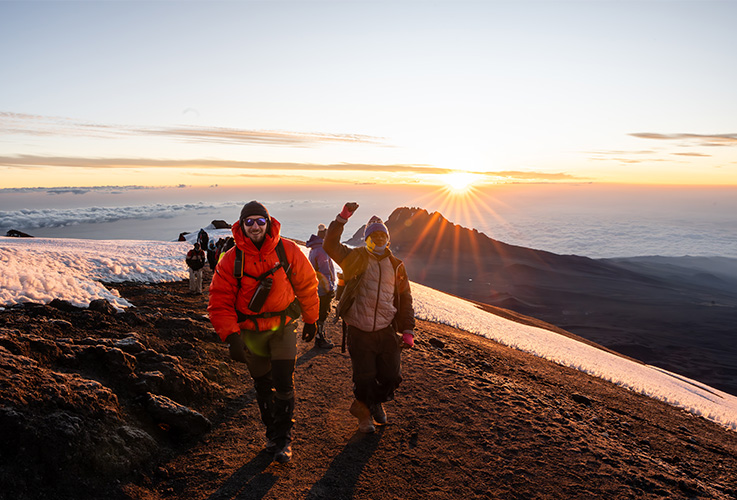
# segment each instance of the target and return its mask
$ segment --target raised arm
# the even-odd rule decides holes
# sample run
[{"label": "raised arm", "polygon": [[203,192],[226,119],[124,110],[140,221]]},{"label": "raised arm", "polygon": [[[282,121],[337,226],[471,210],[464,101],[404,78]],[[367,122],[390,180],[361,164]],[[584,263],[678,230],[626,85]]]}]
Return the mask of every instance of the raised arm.
[{"label": "raised arm", "polygon": [[353,201],[345,204],[340,214],[330,224],[323,242],[323,248],[328,255],[340,266],[346,256],[353,250],[339,242],[344,229],[344,225],[357,209],[359,205]]}]

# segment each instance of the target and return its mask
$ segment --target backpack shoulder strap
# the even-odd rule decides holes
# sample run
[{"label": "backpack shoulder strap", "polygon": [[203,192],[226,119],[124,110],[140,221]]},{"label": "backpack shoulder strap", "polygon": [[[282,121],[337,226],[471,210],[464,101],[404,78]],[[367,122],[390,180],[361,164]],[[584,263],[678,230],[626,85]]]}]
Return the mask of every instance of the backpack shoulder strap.
[{"label": "backpack shoulder strap", "polygon": [[283,243],[281,237],[278,243],[277,242],[276,251],[280,262],[282,267],[285,271],[291,285],[292,281],[292,270],[291,265],[288,261]]},{"label": "backpack shoulder strap", "polygon": [[243,276],[244,254],[242,250],[235,245],[235,257],[233,273],[234,276],[237,280],[237,284],[239,290],[241,287],[241,280]]},{"label": "backpack shoulder strap", "polygon": [[[240,289],[241,279],[244,275],[243,267],[244,265],[244,253],[237,245],[235,248],[235,257],[233,275],[239,281],[237,282]],[[292,270],[287,258],[285,249],[282,240],[280,239],[276,246],[276,250],[281,266],[285,271],[291,285],[292,279],[291,280]],[[276,268],[271,271],[264,274],[267,275],[276,270],[277,269]],[[261,277],[253,277],[253,278],[258,280],[265,276],[263,276]],[[246,274],[246,276],[251,276]]]},{"label": "backpack shoulder strap", "polygon": [[[236,255],[234,271],[234,275],[238,280],[238,286],[240,289],[241,279],[244,275],[254,279],[259,280],[280,268],[284,269],[290,284],[293,287],[291,278],[292,270],[287,258],[285,250],[281,238],[276,247],[276,252],[280,262],[275,267],[265,273],[260,277],[253,277],[243,272],[243,253],[236,245]],[[258,314],[246,314],[236,309],[239,324],[247,319],[251,319],[258,332],[258,324],[255,318],[268,318],[276,316],[280,316],[282,321],[281,328],[285,323],[287,314],[293,318],[298,317],[301,312],[301,308],[297,297],[285,310],[276,312],[266,312]]]}]

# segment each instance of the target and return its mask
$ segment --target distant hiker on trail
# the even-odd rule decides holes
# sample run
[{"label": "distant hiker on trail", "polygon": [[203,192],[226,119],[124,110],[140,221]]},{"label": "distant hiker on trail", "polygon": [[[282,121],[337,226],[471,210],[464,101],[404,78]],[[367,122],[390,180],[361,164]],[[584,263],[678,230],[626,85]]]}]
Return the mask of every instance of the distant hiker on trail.
[{"label": "distant hiker on trail", "polygon": [[217,263],[217,255],[218,249],[214,240],[211,239],[208,244],[207,251],[207,260],[211,271],[214,271],[215,267]]},{"label": "distant hiker on trail", "polygon": [[364,233],[365,247],[351,248],[340,243],[345,224],[359,206],[356,202],[345,203],[342,211],[329,226],[323,244],[325,251],[343,269],[345,284],[338,307],[339,313],[345,323],[349,351],[352,363],[355,399],[350,408],[351,414],[358,418],[360,432],[368,433],[375,432],[375,424],[386,424],[387,418],[382,403],[393,399],[395,390],[401,382],[401,349],[413,347],[415,321],[409,282],[404,265],[389,249],[389,231],[380,218],[374,216],[369,220]]},{"label": "distant hiker on trail", "polygon": [[192,249],[186,255],[185,261],[189,269],[189,289],[191,294],[202,294],[203,272],[203,268],[205,264],[205,253],[202,251],[199,243],[195,243]]},{"label": "distant hiker on trail", "polygon": [[229,250],[235,246],[235,242],[232,236],[229,236],[223,240],[222,238],[222,244],[217,255],[217,261],[219,262],[224,256],[227,252]]},{"label": "distant hiker on trail", "polygon": [[[217,262],[219,262],[221,255],[225,253],[225,249],[224,251],[223,248],[225,244],[226,239],[222,237],[221,236],[215,244],[216,248],[216,257],[215,255],[216,264],[217,266]],[[232,236],[228,238],[232,239]]]},{"label": "distant hiker on trail", "polygon": [[228,342],[232,359],[246,363],[254,382],[261,418],[266,427],[266,449],[274,453],[274,460],[280,463],[288,462],[292,456],[292,429],[294,422],[295,388],[293,376],[296,362],[297,344],[295,320],[302,314],[304,323],[302,340],[310,342],[314,339],[319,310],[316,275],[307,258],[294,242],[281,238],[279,221],[269,216],[267,209],[260,203],[252,201],[243,206],[238,223],[231,225],[235,248],[227,251],[217,265],[210,287],[209,316],[214,328],[222,340]]},{"label": "distant hiker on trail", "polygon": [[336,279],[334,265],[332,260],[323,249],[323,242],[327,229],[323,223],[318,226],[317,235],[311,235],[305,245],[310,249],[309,256],[309,260],[316,272],[318,281],[319,309],[319,317],[317,323],[317,333],[315,341],[315,345],[320,348],[324,348],[328,349],[334,347],[333,343],[325,338],[325,322],[330,312],[331,303],[335,293]]},{"label": "distant hiker on trail", "polygon": [[209,240],[209,236],[207,232],[203,229],[201,228],[198,234],[197,241],[200,245],[202,249],[207,249],[208,247]]}]

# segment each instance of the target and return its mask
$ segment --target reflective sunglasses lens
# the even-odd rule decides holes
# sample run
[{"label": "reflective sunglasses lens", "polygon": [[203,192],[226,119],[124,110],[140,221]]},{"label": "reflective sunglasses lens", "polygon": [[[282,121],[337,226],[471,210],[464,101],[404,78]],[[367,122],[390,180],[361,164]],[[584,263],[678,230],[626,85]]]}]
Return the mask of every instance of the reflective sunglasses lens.
[{"label": "reflective sunglasses lens", "polygon": [[248,227],[252,227],[254,223],[257,223],[259,227],[260,226],[264,226],[266,223],[266,219],[264,218],[259,218],[255,219],[246,219],[244,224]]}]

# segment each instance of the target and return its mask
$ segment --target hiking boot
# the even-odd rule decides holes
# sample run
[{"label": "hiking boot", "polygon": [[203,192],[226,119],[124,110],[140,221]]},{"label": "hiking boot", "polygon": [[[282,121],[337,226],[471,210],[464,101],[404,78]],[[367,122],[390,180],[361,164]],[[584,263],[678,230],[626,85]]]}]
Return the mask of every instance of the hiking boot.
[{"label": "hiking boot", "polygon": [[317,329],[315,342],[315,346],[319,348],[329,349],[335,346],[329,341],[325,337],[324,329],[325,331],[324,321],[319,321],[316,323]]},{"label": "hiking boot", "polygon": [[285,463],[290,461],[292,457],[292,451],[291,442],[287,442],[285,446],[275,453],[274,457],[274,461],[280,463]]},{"label": "hiking boot", "polygon": [[[274,456],[273,461],[280,463],[285,463],[291,460],[292,456],[291,439],[294,420],[294,407],[295,401],[294,397],[285,400],[274,397],[274,410],[273,439],[277,445],[277,451]],[[282,361],[273,360],[272,363],[277,363]]]},{"label": "hiking boot", "polygon": [[371,415],[376,423],[382,425],[387,423],[387,417],[383,407],[382,403],[377,403],[370,406],[370,411]]},{"label": "hiking boot", "polygon": [[265,449],[267,452],[274,453],[276,452],[278,448],[278,444],[273,440],[272,439],[268,439],[265,446]]},{"label": "hiking boot", "polygon": [[371,418],[371,413],[366,405],[355,399],[350,408],[350,413],[354,416],[358,418],[359,426],[359,431],[367,434],[375,432],[375,427]]},{"label": "hiking boot", "polygon": [[318,337],[315,341],[315,346],[319,348],[328,349],[334,348],[334,344],[324,338],[320,337]]}]

